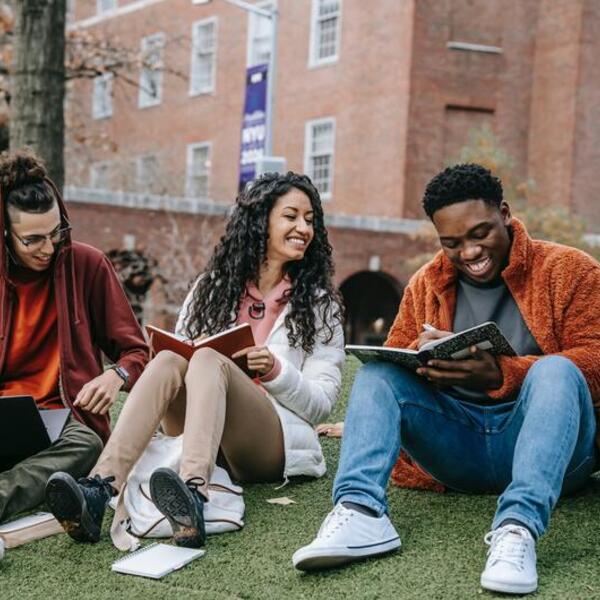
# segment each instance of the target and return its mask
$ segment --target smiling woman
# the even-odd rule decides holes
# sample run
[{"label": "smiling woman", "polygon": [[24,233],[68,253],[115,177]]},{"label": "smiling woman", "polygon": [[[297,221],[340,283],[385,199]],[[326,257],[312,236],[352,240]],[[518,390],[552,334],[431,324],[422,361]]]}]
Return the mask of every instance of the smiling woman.
[{"label": "smiling woman", "polygon": [[332,410],[341,382],[341,367],[345,359],[340,296],[333,284],[333,263],[319,193],[307,176],[291,173],[262,175],[239,195],[224,234],[203,273],[197,279],[180,312],[176,332],[192,339],[215,334],[245,322],[251,326],[255,344],[233,355],[234,359],[244,357],[249,371],[257,373],[254,381],[230,359],[209,349],[197,349],[189,361],[174,353],[162,351],[153,359],[130,394],[111,437],[89,479],[80,483],[60,472],[49,480],[48,501],[55,515],[75,541],[98,541],[103,512],[112,490],[120,491],[159,424],[168,436],[184,436],[179,472],[157,467],[150,479],[150,493],[155,506],[168,518],[176,544],[197,547],[205,543],[204,504],[208,499],[210,479],[218,459],[234,480],[246,482],[273,482],[295,475],[322,476],[325,472],[324,458],[314,426],[326,418]]}]

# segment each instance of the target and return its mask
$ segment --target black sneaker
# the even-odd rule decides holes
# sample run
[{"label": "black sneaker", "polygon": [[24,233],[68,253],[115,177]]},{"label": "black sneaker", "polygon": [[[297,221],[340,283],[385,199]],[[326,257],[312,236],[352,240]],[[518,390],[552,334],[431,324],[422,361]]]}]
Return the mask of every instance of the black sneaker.
[{"label": "black sneaker", "polygon": [[110,499],[116,492],[109,483],[114,481],[114,477],[102,478],[97,475],[92,478],[82,478],[77,481],[70,475],[64,472],[57,472],[50,477],[47,483],[45,492],[46,502],[50,510],[68,535],[77,542],[95,543],[99,541],[102,522],[106,507]]},{"label": "black sneaker", "polygon": [[204,505],[205,499],[196,488],[205,482],[200,478],[191,479],[185,482],[173,470],[166,468],[158,468],[152,474],[150,480],[150,495],[156,507],[168,520],[172,527],[174,540],[177,545],[193,548],[200,548],[205,544],[206,536],[204,518]]}]

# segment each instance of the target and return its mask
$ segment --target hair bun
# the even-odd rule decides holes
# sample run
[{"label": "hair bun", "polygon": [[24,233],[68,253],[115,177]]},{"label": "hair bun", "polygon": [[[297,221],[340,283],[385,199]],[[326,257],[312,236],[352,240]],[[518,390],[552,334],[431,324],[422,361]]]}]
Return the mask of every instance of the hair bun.
[{"label": "hair bun", "polygon": [[0,156],[0,185],[6,193],[28,184],[33,184],[42,182],[47,175],[47,172],[43,161],[31,150],[27,148],[13,152],[3,152]]}]

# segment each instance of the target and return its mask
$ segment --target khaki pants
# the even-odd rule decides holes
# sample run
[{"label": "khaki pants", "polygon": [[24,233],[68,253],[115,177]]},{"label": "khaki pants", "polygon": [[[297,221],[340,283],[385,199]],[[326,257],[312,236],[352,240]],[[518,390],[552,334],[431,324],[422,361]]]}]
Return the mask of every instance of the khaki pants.
[{"label": "khaki pants", "polygon": [[206,483],[198,488],[206,497],[208,485],[219,451],[232,477],[240,482],[276,481],[282,478],[284,463],[283,435],[278,415],[271,402],[259,387],[229,359],[210,349],[197,350],[189,362],[171,351],[162,351],[150,362],[129,395],[113,432],[98,462],[92,471],[92,475],[115,476],[115,489],[121,490],[131,470],[160,424],[167,435],[174,436],[184,434],[180,475],[183,480],[200,477]]},{"label": "khaki pants", "polygon": [[96,433],[70,416],[60,437],[48,448],[4,470],[0,464],[0,522],[20,512],[32,509],[42,503],[48,478],[55,472],[64,471],[76,478],[85,476],[102,451],[102,442]]}]

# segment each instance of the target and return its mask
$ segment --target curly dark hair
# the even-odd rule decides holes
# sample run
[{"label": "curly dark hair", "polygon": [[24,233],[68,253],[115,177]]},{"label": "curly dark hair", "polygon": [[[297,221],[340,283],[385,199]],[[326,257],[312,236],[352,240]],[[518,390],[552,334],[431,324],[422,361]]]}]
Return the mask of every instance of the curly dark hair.
[{"label": "curly dark hair", "polygon": [[426,188],[422,203],[425,211],[430,219],[436,211],[446,206],[467,200],[482,200],[495,207],[499,207],[503,199],[503,191],[500,179],[492,175],[490,171],[481,165],[473,163],[466,163],[452,166],[437,174],[429,183]]},{"label": "curly dark hair", "polygon": [[12,152],[3,152],[0,156],[0,186],[5,202],[5,219],[9,219],[8,208],[12,207],[24,212],[33,213],[45,213],[52,209],[56,201],[55,192],[47,180],[47,174],[44,162],[31,150],[26,148]]},{"label": "curly dark hair", "polygon": [[[342,298],[333,283],[334,266],[319,193],[308,177],[290,171],[286,174],[266,173],[247,186],[238,197],[224,234],[215,248],[202,277],[198,281],[186,314],[186,334],[192,339],[203,333],[211,335],[219,332],[234,324],[248,282],[258,283],[260,267],[266,260],[269,216],[276,200],[295,188],[308,195],[313,211],[314,237],[301,260],[287,262],[284,268],[292,283],[289,299],[290,310],[285,319],[289,343],[294,347],[301,347],[308,353],[312,352],[317,334],[323,332],[326,343],[333,338],[333,324],[342,320]],[[316,331],[315,308],[324,316],[321,331]]]}]

